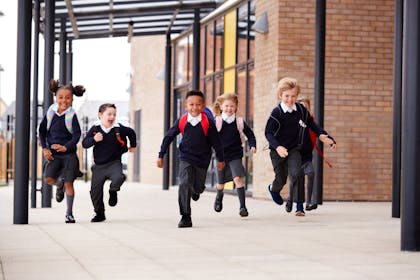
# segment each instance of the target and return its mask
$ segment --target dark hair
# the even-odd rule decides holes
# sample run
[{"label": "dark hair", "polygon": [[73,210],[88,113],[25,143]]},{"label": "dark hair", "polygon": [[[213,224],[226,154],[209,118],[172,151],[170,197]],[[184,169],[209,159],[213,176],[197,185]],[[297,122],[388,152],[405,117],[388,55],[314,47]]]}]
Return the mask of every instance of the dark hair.
[{"label": "dark hair", "polygon": [[116,109],[116,108],[115,104],[109,103],[105,103],[101,105],[100,105],[99,109],[99,113],[103,113],[107,108],[112,108]]},{"label": "dark hair", "polygon": [[60,84],[59,80],[57,80],[51,79],[48,87],[50,92],[56,95],[57,92],[61,89],[69,90],[71,91],[73,95],[75,95],[79,97],[83,96],[83,95],[85,91],[85,87],[81,85],[73,86],[71,82],[67,85]]},{"label": "dark hair", "polygon": [[186,95],[186,99],[191,96],[198,96],[202,98],[204,102],[204,95],[201,91],[197,90],[191,90],[189,91],[188,91]]}]

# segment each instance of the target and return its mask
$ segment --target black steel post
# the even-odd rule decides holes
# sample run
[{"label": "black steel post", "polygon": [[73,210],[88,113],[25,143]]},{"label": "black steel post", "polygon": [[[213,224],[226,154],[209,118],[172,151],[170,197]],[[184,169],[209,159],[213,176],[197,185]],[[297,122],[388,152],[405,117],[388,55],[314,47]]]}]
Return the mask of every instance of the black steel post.
[{"label": "black steel post", "polygon": [[401,115],[402,107],[401,109],[402,95],[402,70],[403,26],[403,0],[395,0],[394,13],[394,93],[393,116],[393,137],[392,170],[392,217],[399,218],[400,216],[401,186]]},{"label": "black steel post", "polygon": [[12,134],[11,129],[12,131],[12,123],[13,119],[12,115],[8,114],[7,117],[7,121],[6,140],[6,183],[8,186],[9,182],[9,175],[11,166],[10,163],[12,154],[10,152],[11,147],[10,142],[12,138],[11,136]]},{"label": "black steel post", "polygon": [[72,39],[70,39],[66,42],[68,42],[68,49],[66,55],[66,82],[64,83],[69,84],[72,80],[73,62],[72,43],[73,42]]},{"label": "black steel post", "polygon": [[[55,42],[54,33],[55,9],[55,0],[45,0],[45,30],[44,35],[45,39],[44,52],[44,97],[43,110],[44,116],[47,111],[49,107],[53,102],[53,95],[50,93],[48,88],[49,82],[53,77],[54,73],[54,40]],[[52,186],[47,184],[43,180],[42,191],[42,207],[51,207],[52,191]]]},{"label": "black steel post", "polygon": [[192,60],[193,58],[192,65],[192,89],[194,90],[198,90],[199,88],[200,74],[200,11],[201,10],[198,9],[194,10],[194,19],[192,31],[193,39],[193,49]]},{"label": "black steel post", "polygon": [[31,208],[36,208],[37,200],[37,164],[38,156],[37,149],[38,151],[37,138],[38,114],[38,89],[39,67],[39,38],[40,26],[39,28],[40,20],[40,0],[35,0],[34,5],[34,48],[33,53],[34,57],[33,64],[33,81],[32,104],[32,140],[31,151],[32,155],[31,174]]},{"label": "black steel post", "polygon": [[[88,180],[88,149],[84,149],[84,168],[85,172],[84,177],[84,181],[87,182]],[[84,135],[86,135],[89,129],[88,124],[89,126],[89,120],[88,116],[86,116],[83,118],[84,128]]]},{"label": "black steel post", "polygon": [[[172,51],[171,44],[170,34],[166,35],[165,59],[165,76],[164,85],[165,89],[164,106],[164,133],[168,132],[170,125],[170,115],[171,93],[171,55]],[[170,168],[170,159],[169,152],[167,152],[164,158],[163,179],[163,190],[169,190],[169,182],[170,176],[169,172]]]},{"label": "black steel post", "polygon": [[66,54],[67,34],[66,31],[66,19],[61,17],[60,43],[59,62],[60,62],[59,67],[59,79],[61,83],[66,84],[66,69],[67,71],[66,62],[67,59]]},{"label": "black steel post", "polygon": [[[325,70],[325,34],[326,4],[326,0],[316,0],[316,27],[315,34],[316,32],[315,45],[315,77],[314,86],[315,90],[314,99],[314,113],[319,126],[323,127],[324,123],[324,92]],[[321,156],[315,152],[314,163],[315,177],[314,184],[317,196],[316,202],[321,205],[323,201],[323,162]],[[317,139],[317,144],[323,152],[323,143]]]},{"label": "black steel post", "polygon": [[14,207],[13,224],[28,224],[28,198],[29,176],[29,152],[28,152],[30,132],[30,73],[31,69],[30,65],[31,57],[31,32],[32,10],[32,1],[18,0],[18,19],[17,42],[17,53],[16,92],[16,101],[15,152],[14,193]]},{"label": "black steel post", "polygon": [[402,100],[402,107],[404,110],[402,113],[402,146],[401,191],[401,250],[406,251],[420,251],[420,209],[417,204],[420,200],[420,163],[418,160],[420,157],[420,110],[420,85],[419,81],[420,71],[420,3],[416,0],[406,0],[404,6],[403,24],[404,34],[403,48],[404,57],[403,55]]}]

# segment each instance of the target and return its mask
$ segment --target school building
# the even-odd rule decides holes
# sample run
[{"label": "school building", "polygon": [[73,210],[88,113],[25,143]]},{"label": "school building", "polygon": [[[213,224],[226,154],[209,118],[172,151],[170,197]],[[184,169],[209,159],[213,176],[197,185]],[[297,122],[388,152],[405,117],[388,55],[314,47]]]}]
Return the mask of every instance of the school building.
[{"label": "school building", "polygon": [[[332,0],[326,2],[324,128],[337,140],[338,148],[334,151],[324,150],[325,159],[333,165],[331,169],[324,161],[323,190],[323,200],[390,201],[392,193],[393,66],[394,0],[358,1]],[[225,92],[236,92],[239,97],[239,112],[253,129],[257,139],[257,151],[255,155],[246,154],[244,161],[247,171],[246,185],[253,197],[268,198],[267,187],[274,177],[264,132],[265,125],[271,111],[278,102],[276,91],[277,82],[284,76],[296,77],[301,85],[301,95],[308,97],[314,102],[315,37],[316,1],[296,0],[243,0],[239,1],[228,1],[206,17],[200,20],[199,73],[199,89],[205,94],[207,106],[211,106],[217,96]],[[131,178],[144,183],[162,184],[163,171],[155,166],[164,132],[163,122],[165,97],[162,73],[165,69],[165,50],[167,42],[164,36],[132,37],[131,44],[131,60],[132,70],[130,107],[132,126],[139,134],[139,144],[140,158],[132,159]],[[183,113],[184,97],[187,91],[193,88],[193,28],[170,40],[171,48],[170,124]],[[170,185],[177,185],[177,152],[174,143],[170,156]],[[209,168],[207,185],[210,189],[215,184],[214,169]]]}]

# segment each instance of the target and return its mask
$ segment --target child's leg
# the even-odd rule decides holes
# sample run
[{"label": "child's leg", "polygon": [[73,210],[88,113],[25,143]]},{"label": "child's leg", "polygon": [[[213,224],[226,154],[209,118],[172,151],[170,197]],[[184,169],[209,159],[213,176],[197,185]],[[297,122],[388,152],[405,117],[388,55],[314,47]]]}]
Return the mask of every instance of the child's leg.
[{"label": "child's leg", "polygon": [[99,214],[103,214],[105,211],[103,199],[103,190],[104,184],[107,178],[106,173],[106,169],[102,168],[100,167],[102,166],[93,165],[91,169],[92,171],[91,188],[90,192],[92,203],[93,204],[95,213]]},{"label": "child's leg", "polygon": [[66,215],[73,215],[72,209],[73,209],[74,196],[75,192],[74,191],[74,187],[73,182],[65,182],[64,184],[66,191],[66,196],[67,208]]},{"label": "child's leg", "polygon": [[307,199],[307,204],[310,205],[314,204],[316,200],[315,200],[313,191],[314,183],[314,170],[312,162],[308,162],[304,164],[304,174],[305,174],[307,178],[306,179]]},{"label": "child's leg", "polygon": [[270,156],[272,164],[275,174],[275,178],[273,182],[272,181],[271,191],[275,193],[280,193],[285,184],[287,180],[288,172],[287,164],[287,160],[279,156],[276,151],[270,151]]},{"label": "child's leg", "polygon": [[223,193],[225,182],[227,181],[226,178],[226,174],[228,169],[229,169],[228,165],[224,165],[226,166],[221,170],[217,170],[216,175],[217,181],[218,183],[216,187],[217,191],[217,192],[214,204],[214,210],[217,212],[221,212],[223,208],[223,199],[224,193]]},{"label": "child's leg", "polygon": [[120,190],[120,188],[126,179],[126,177],[123,173],[122,169],[122,165],[120,161],[117,161],[108,166],[109,177],[111,181],[110,187],[110,191],[115,191],[115,192]]},{"label": "child's leg", "polygon": [[245,209],[246,209],[245,200],[245,191],[244,184],[242,178],[238,176],[239,177],[234,177],[234,183],[235,183],[238,196],[238,197],[240,204],[240,209],[244,208]]},{"label": "child's leg", "polygon": [[180,181],[178,192],[178,200],[180,213],[183,217],[184,215],[191,216],[191,208],[190,203],[191,195],[191,191],[194,180],[193,175],[193,166],[188,163],[184,161],[180,161],[179,169],[179,173]]}]

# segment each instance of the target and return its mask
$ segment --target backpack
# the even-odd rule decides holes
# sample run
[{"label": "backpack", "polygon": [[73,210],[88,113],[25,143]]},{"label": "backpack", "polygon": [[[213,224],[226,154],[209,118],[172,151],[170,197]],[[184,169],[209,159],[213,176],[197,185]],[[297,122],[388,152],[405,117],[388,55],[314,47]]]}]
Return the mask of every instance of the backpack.
[{"label": "backpack", "polygon": [[[235,117],[237,126],[241,139],[242,143],[244,143],[248,140],[246,136],[243,131],[244,127],[244,121],[242,117]],[[220,132],[222,127],[223,121],[222,117],[219,115],[215,117],[215,123],[217,131]]]},{"label": "backpack", "polygon": [[[207,116],[204,112],[201,112],[201,121],[200,123],[203,130],[204,135],[206,136],[208,135],[209,121],[209,120]],[[179,120],[179,122],[178,127],[182,134],[183,136],[184,134],[184,130],[186,125],[188,121],[188,113],[185,113]]]}]

